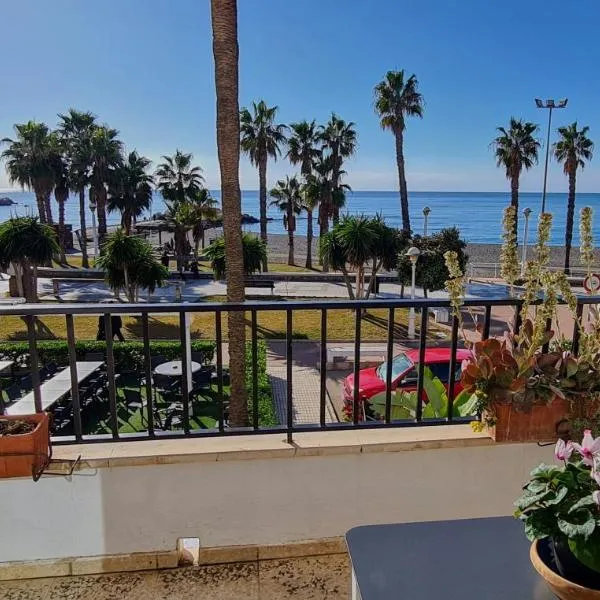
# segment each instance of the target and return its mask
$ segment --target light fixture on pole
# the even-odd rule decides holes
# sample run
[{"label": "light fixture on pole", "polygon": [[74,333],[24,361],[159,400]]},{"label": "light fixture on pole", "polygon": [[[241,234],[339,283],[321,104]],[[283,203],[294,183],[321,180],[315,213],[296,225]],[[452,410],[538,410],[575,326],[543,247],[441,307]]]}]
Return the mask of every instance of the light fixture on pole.
[{"label": "light fixture on pole", "polygon": [[[411,299],[414,300],[416,292],[416,265],[420,254],[420,250],[417,247],[413,246],[408,249],[406,256],[410,259],[412,271],[411,288]],[[415,310],[412,306],[409,311],[408,330],[408,335],[409,339],[415,339]]]},{"label": "light fixture on pole", "polygon": [[531,208],[524,208],[523,213],[525,219],[524,228],[523,243],[522,254],[521,275],[523,276],[525,273],[527,254],[528,231],[529,225],[529,218],[532,212]]},{"label": "light fixture on pole", "polygon": [[[93,237],[94,255],[96,259],[99,255],[98,235],[96,223],[96,216],[95,212],[97,207],[94,200],[90,200],[89,207],[92,217],[92,235]],[[86,243],[86,232],[83,231],[84,243]]]},{"label": "light fixture on pole", "polygon": [[545,212],[546,191],[547,183],[547,177],[549,153],[552,113],[553,109],[561,109],[566,107],[568,102],[568,98],[560,99],[557,104],[554,99],[548,99],[544,101],[536,97],[535,101],[537,108],[545,109],[549,110],[547,138],[545,162],[543,187],[543,191],[541,213]]},{"label": "light fixture on pole", "polygon": [[427,206],[423,208],[424,222],[424,237],[427,237],[428,229],[428,218],[431,211],[431,209]]}]

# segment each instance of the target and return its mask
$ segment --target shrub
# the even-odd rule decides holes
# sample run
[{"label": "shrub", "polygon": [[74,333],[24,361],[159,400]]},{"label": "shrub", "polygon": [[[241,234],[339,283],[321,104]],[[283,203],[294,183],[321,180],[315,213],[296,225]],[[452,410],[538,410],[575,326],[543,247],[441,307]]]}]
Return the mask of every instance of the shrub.
[{"label": "shrub", "polygon": [[[143,341],[127,341],[125,342],[114,342],[113,346],[116,371],[123,371],[144,370],[144,358]],[[54,362],[60,366],[68,366],[68,344],[65,340],[39,341],[37,345],[40,364]],[[29,367],[29,344],[25,342],[2,342],[0,346],[0,357],[5,360],[11,360],[23,367]],[[170,360],[180,359],[181,355],[181,343],[174,341],[150,341],[150,350],[152,355],[161,355]],[[78,341],[75,346],[77,359],[82,360],[86,353],[106,353],[106,341]],[[191,351],[203,354],[202,362],[207,363],[212,362],[215,351],[215,342],[200,340],[191,341]]]},{"label": "shrub", "polygon": [[[270,382],[266,370],[266,345],[264,341],[258,341],[257,346],[257,359],[256,363],[258,384],[258,420],[261,427],[277,426],[279,423],[273,403],[272,392]],[[253,415],[253,407],[252,396],[253,390],[252,385],[253,365],[251,344],[247,342],[245,359],[246,365],[246,387],[248,394],[248,410],[250,423],[252,423]]]}]

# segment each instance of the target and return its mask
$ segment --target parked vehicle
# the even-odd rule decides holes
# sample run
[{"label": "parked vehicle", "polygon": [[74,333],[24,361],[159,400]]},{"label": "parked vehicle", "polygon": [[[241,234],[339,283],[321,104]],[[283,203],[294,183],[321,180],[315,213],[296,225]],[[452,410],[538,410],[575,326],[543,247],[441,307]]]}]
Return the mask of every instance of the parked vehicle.
[{"label": "parked vehicle", "polygon": [[[407,392],[415,392],[417,388],[419,349],[415,349],[400,353],[392,359],[392,365],[391,390],[401,389]],[[383,361],[379,366],[359,370],[359,400],[364,406],[364,413],[369,415],[369,399],[376,395],[386,391],[387,361]],[[451,353],[449,348],[430,348],[425,351],[425,366],[429,368],[433,376],[440,379],[448,391]],[[343,388],[344,411],[347,416],[352,417],[354,394],[354,372],[345,378]],[[459,394],[462,389],[460,381],[461,362],[470,356],[469,350],[459,348],[456,352],[456,369],[454,389],[455,396]],[[426,402],[427,398],[424,392],[422,400]]]}]

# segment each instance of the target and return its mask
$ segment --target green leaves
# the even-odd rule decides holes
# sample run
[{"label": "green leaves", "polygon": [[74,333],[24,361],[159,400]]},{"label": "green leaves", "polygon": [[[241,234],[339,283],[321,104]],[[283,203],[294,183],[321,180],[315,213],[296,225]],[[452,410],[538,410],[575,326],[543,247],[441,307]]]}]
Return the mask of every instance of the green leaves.
[{"label": "green leaves", "polygon": [[[246,275],[250,275],[256,272],[261,272],[262,264],[266,261],[267,255],[266,244],[259,238],[251,234],[242,234],[242,241],[243,258],[244,266],[244,271]],[[211,267],[214,273],[215,279],[224,279],[226,271],[226,261],[225,242],[223,237],[219,237],[210,244],[205,250],[205,254],[211,262]]]},{"label": "green leaves", "polygon": [[585,539],[588,539],[594,531],[596,526],[596,521],[591,511],[587,509],[580,509],[570,514],[569,520],[566,518],[558,518],[557,523],[560,531],[570,539],[581,536]]}]

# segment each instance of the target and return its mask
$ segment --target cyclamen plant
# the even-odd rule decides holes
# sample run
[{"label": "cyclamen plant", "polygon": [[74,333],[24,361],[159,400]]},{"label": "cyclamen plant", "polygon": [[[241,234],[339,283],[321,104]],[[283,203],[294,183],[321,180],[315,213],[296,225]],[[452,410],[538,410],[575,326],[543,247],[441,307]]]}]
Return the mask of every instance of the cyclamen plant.
[{"label": "cyclamen plant", "polygon": [[600,437],[594,439],[590,430],[586,430],[581,443],[559,440],[555,448],[555,458],[562,462],[562,466],[542,464],[531,472],[531,479],[523,489],[523,494],[515,503],[516,508],[515,516],[525,523],[525,533],[531,541],[549,538],[556,544],[566,543],[571,551],[580,562],[600,575]]}]

